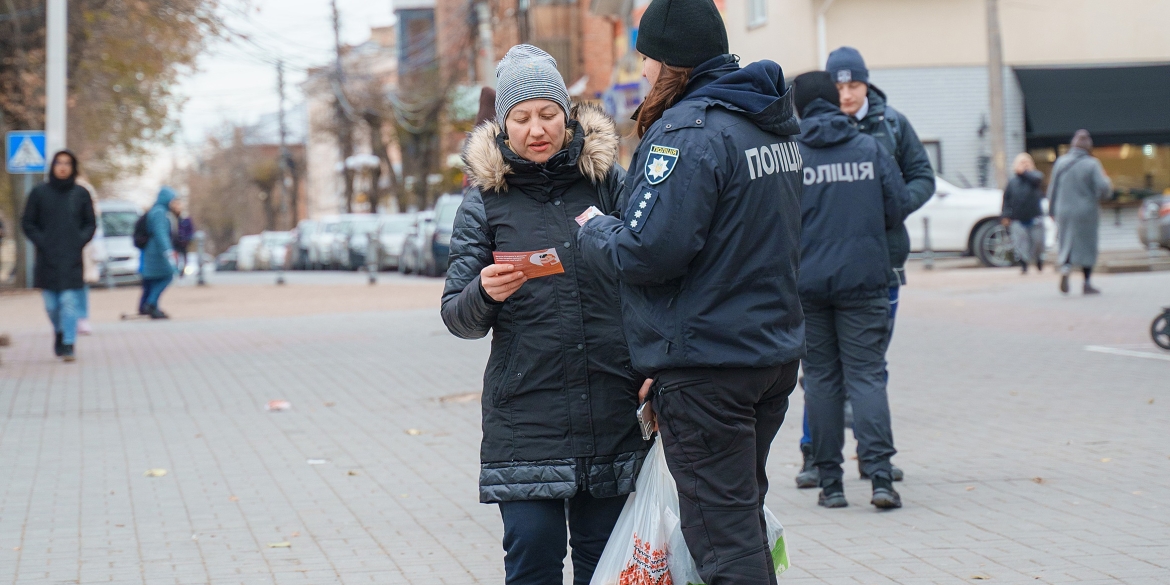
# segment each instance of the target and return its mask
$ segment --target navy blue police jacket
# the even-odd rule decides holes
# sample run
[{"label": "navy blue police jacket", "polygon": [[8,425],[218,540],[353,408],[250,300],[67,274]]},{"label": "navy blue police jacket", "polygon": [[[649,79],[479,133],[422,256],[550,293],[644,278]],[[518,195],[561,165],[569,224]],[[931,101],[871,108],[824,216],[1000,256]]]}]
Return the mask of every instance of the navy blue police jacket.
[{"label": "navy blue police jacket", "polygon": [[770,367],[790,362],[804,355],[804,318],[797,292],[800,237],[801,156],[793,137],[800,129],[793,112],[792,91],[786,91],[780,66],[768,60],[740,67],[735,56],[724,55],[696,67],[681,99],[647,130],[635,153],[623,189],[626,210],[619,216],[594,217],[579,230],[578,239],[584,261],[595,268],[615,275],[621,284],[624,329],[634,369],[644,375],[685,367]]},{"label": "navy blue police jacket", "polygon": [[805,303],[887,297],[892,268],[887,242],[887,231],[902,224],[912,207],[911,198],[894,157],[871,136],[861,132],[837,106],[819,98],[806,106],[798,140],[804,165],[803,174],[801,256],[798,293]]}]

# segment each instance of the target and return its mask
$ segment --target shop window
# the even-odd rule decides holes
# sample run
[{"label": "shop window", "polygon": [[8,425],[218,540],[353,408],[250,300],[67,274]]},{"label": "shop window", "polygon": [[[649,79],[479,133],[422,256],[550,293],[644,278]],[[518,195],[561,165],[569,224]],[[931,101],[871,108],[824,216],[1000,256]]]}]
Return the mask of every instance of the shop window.
[{"label": "shop window", "polygon": [[[1170,195],[1170,144],[1128,144],[1096,146],[1091,154],[1100,160],[1103,168],[1113,183],[1116,201],[1123,204],[1135,202],[1149,196],[1166,193]],[[1039,170],[1048,178],[1058,156],[1065,154],[1068,150],[1067,145],[1061,145],[1055,148],[1038,148],[1030,150]]]},{"label": "shop window", "polygon": [[747,0],[747,10],[748,14],[747,25],[749,29],[765,25],[767,22],[767,0]]}]

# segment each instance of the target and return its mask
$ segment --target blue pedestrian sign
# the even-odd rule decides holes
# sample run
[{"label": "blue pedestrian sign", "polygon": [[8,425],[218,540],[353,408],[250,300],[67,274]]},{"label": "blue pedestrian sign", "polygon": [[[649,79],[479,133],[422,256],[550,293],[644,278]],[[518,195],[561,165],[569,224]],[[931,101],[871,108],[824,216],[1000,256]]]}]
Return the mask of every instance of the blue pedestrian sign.
[{"label": "blue pedestrian sign", "polygon": [[44,131],[14,131],[7,133],[5,154],[6,169],[9,174],[42,174],[46,172],[47,159],[45,135]]}]

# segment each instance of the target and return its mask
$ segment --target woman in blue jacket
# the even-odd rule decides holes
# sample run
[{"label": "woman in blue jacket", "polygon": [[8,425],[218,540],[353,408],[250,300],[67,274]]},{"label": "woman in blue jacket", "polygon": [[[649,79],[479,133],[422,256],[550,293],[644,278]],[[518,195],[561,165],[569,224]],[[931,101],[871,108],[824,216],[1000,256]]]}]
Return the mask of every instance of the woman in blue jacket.
[{"label": "woman in blue jacket", "polygon": [[637,45],[651,89],[636,118],[641,139],[622,191],[629,202],[621,218],[595,216],[577,235],[584,259],[595,269],[615,274],[621,284],[624,327],[635,371],[655,381],[641,389],[644,400],[650,391],[669,468],[679,487],[682,532],[705,583],[775,583],[775,576],[767,547],[762,505],[768,486],[765,467],[770,444],[783,421],[804,347],[803,317],[797,291],[800,239],[801,160],[793,137],[799,130],[780,66],[767,60],[741,68],[729,51],[725,27],[712,0],[653,0],[641,20]]},{"label": "woman in blue jacket", "polygon": [[160,189],[156,203],[146,213],[146,226],[150,237],[146,246],[142,251],[140,272],[143,280],[143,294],[140,302],[139,313],[155,319],[168,319],[168,315],[159,309],[159,300],[162,293],[172,280],[176,271],[169,213],[179,214],[179,202],[173,189],[165,186]]}]

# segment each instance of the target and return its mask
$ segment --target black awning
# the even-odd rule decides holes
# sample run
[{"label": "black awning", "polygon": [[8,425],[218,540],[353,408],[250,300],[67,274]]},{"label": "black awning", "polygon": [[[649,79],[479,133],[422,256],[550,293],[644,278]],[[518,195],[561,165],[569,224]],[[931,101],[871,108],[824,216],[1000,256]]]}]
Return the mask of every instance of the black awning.
[{"label": "black awning", "polygon": [[1170,143],[1170,64],[1159,65],[1082,68],[1016,68],[1015,72],[1024,95],[1027,144],[1029,148],[1054,146],[1068,143],[1076,129],[1088,129],[1097,145],[1129,143]]}]

